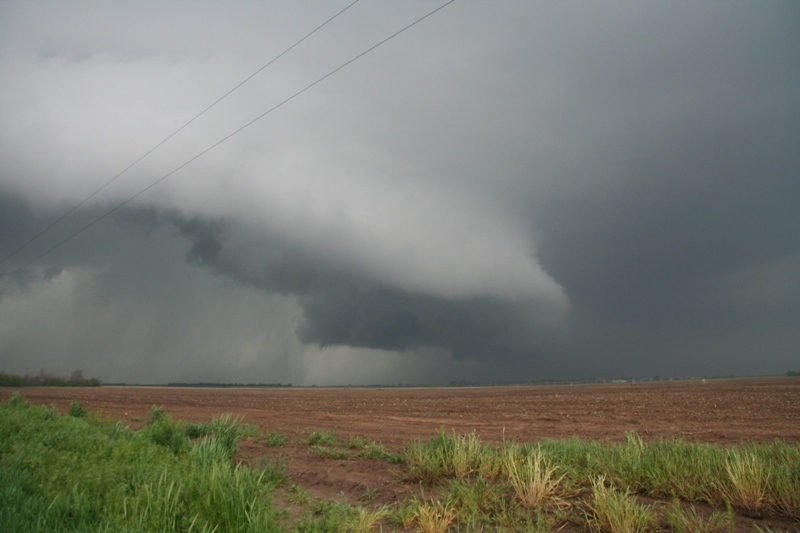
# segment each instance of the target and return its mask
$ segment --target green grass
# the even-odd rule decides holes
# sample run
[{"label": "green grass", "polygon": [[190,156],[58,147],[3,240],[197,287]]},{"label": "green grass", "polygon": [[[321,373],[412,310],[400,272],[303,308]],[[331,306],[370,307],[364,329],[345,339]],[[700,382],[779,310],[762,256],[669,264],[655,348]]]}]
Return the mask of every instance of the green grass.
[{"label": "green grass", "polygon": [[402,462],[402,460],[400,456],[389,451],[387,448],[380,444],[373,442],[369,442],[357,451],[357,456],[366,459],[370,459],[385,460],[390,463],[395,464]]},{"label": "green grass", "polygon": [[587,514],[587,520],[590,530],[601,533],[644,533],[655,530],[656,524],[656,517],[651,507],[640,505],[627,489],[623,492],[616,489],[611,485],[606,485],[605,478],[601,476],[592,482],[592,489],[593,497],[589,504],[589,510]]},{"label": "green grass", "polygon": [[390,463],[395,464],[402,462],[401,456],[390,452],[382,445],[364,437],[355,435],[346,440],[340,438],[328,431],[314,431],[309,438],[309,452],[324,458],[340,460],[355,458],[384,460]]},{"label": "green grass", "polygon": [[309,438],[309,445],[314,446],[314,445],[335,446],[345,446],[345,443],[332,433],[327,431],[314,431]]},{"label": "green grass", "polygon": [[313,445],[309,448],[309,452],[323,458],[329,459],[344,460],[350,458],[350,453],[345,449],[321,445]]},{"label": "green grass", "polygon": [[[645,441],[632,432],[620,444],[578,440],[485,444],[475,434],[461,435],[441,431],[429,440],[407,443],[399,455],[364,437],[341,438],[327,430],[310,433],[307,450],[324,458],[385,461],[397,464],[393,485],[364,488],[347,503],[317,499],[287,474],[285,455],[241,465],[236,461],[240,440],[250,437],[278,447],[287,442],[277,430],[263,435],[237,417],[226,415],[201,424],[178,422],[156,405],[142,429],[134,431],[120,422],[102,421],[74,401],[65,417],[50,408],[29,405],[18,393],[0,406],[0,522],[4,531],[277,531],[317,532],[414,530],[419,531],[548,531],[554,530],[716,532],[731,531],[742,517],[776,517],[800,522],[800,445],[781,442],[722,447],[676,439]],[[399,489],[409,495],[386,507],[380,502]],[[292,512],[274,502],[275,489]],[[659,500],[657,505],[641,505],[641,496]]]},{"label": "green grass", "polygon": [[562,481],[567,474],[559,473],[560,469],[545,458],[541,450],[536,451],[523,457],[518,446],[514,445],[506,448],[504,465],[508,481],[522,505],[533,508],[559,507],[565,502],[560,496]]},{"label": "green grass", "polygon": [[440,431],[437,435],[427,442],[414,442],[407,444],[403,453],[403,458],[408,468],[406,479],[413,481],[419,481],[430,484],[443,477],[465,478],[475,474],[480,474],[487,478],[499,473],[502,461],[501,454],[495,448],[481,444],[479,438],[474,434],[461,436]]},{"label": "green grass", "polygon": [[457,518],[457,511],[451,504],[436,500],[415,500],[415,509],[414,513],[415,523],[419,531],[423,533],[444,533]]},{"label": "green grass", "polygon": [[78,401],[72,401],[69,406],[68,415],[77,418],[85,418],[88,414],[86,410],[82,406]]},{"label": "green grass", "polygon": [[213,423],[209,437],[191,444],[182,428],[162,412],[155,411],[150,424],[137,433],[120,424],[105,423],[89,418],[57,415],[50,409],[33,406],[15,398],[0,406],[0,522],[7,531],[280,531],[284,513],[274,507],[271,497],[273,486],[267,471],[238,466],[231,459],[241,431],[237,420],[224,417]]},{"label": "green grass", "polygon": [[729,512],[713,511],[709,517],[705,518],[693,507],[683,508],[678,500],[674,500],[671,507],[667,509],[664,515],[667,524],[671,530],[677,533],[725,533],[733,530],[733,515]]},{"label": "green grass", "polygon": [[272,432],[266,433],[262,437],[265,444],[270,447],[283,447],[286,443],[286,437],[277,430],[273,430]]},{"label": "green grass", "polygon": [[346,531],[356,533],[367,533],[372,531],[379,526],[379,522],[390,515],[390,511],[387,507],[383,506],[373,509],[359,506],[348,511],[344,520],[343,526]]},{"label": "green grass", "polygon": [[[443,497],[454,500],[458,516],[456,523],[469,529],[537,530],[568,522],[587,525],[598,531],[621,526],[624,530],[643,531],[653,528],[653,510],[637,507],[635,496],[640,495],[662,500],[710,504],[715,510],[707,521],[693,513],[691,505],[680,514],[673,510],[670,515],[676,530],[697,531],[717,531],[730,526],[730,509],[745,517],[786,517],[799,520],[800,486],[800,446],[779,441],[727,448],[677,439],[658,439],[648,443],[632,432],[621,444],[573,439],[565,441],[545,440],[535,445],[507,442],[502,446],[476,444],[474,435],[462,436],[441,432],[429,440],[408,443],[402,454],[404,479],[438,490]],[[472,487],[488,486],[507,490],[502,498],[479,498],[471,493]],[[622,522],[608,526],[614,516]],[[581,496],[591,487],[592,497]]]}]

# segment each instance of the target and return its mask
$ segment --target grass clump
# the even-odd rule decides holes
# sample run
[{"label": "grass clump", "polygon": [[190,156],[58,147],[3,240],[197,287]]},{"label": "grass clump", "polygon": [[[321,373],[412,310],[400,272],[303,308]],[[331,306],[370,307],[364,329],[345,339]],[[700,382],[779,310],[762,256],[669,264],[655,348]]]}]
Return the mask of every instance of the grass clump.
[{"label": "grass clump", "polygon": [[358,457],[366,459],[374,459],[385,460],[394,464],[401,462],[401,458],[397,455],[392,453],[382,445],[374,442],[370,442],[357,452]]},{"label": "grass clump", "polygon": [[666,523],[672,531],[679,533],[724,533],[733,530],[733,518],[731,514],[718,511],[713,511],[709,517],[705,518],[693,507],[690,506],[686,508],[682,507],[678,500],[674,500],[670,508],[666,510],[664,516]]},{"label": "grass clump", "polygon": [[740,452],[733,450],[726,463],[727,479],[723,480],[720,489],[724,497],[731,505],[742,510],[747,514],[754,517],[759,517],[763,516],[767,501],[767,493],[772,471],[759,457],[746,451]]},{"label": "grass clump", "polygon": [[364,437],[355,435],[346,440],[341,439],[332,433],[325,431],[315,431],[309,437],[309,452],[324,458],[342,460],[357,457],[363,459],[374,459],[385,460],[390,463],[395,464],[402,462],[402,458],[398,455],[390,452],[382,445]]},{"label": "grass clump", "polygon": [[238,450],[239,441],[244,437],[252,437],[256,435],[256,430],[255,426],[242,423],[242,418],[226,414],[211,420],[210,427],[212,437],[219,441],[226,451],[229,459],[233,459]]},{"label": "grass clump", "polygon": [[403,503],[389,513],[388,517],[391,522],[401,528],[407,530],[411,528],[416,518],[416,506],[412,503]]},{"label": "grass clump", "polygon": [[390,512],[388,508],[384,506],[379,507],[376,509],[370,509],[360,506],[349,511],[344,519],[343,524],[345,531],[356,533],[368,533],[374,531],[379,525],[380,521],[389,516]]},{"label": "grass clump", "polygon": [[456,519],[457,515],[456,510],[450,505],[437,500],[421,501],[415,501],[414,516],[414,522],[417,526],[418,530],[423,533],[444,533]]},{"label": "grass clump", "polygon": [[651,508],[639,504],[627,489],[622,492],[605,483],[605,478],[601,476],[592,482],[593,499],[588,504],[589,510],[587,522],[591,530],[600,533],[643,533],[654,530],[656,525],[656,518]]},{"label": "grass clump", "polygon": [[758,446],[751,445],[746,448],[748,452],[760,457],[760,461],[769,468],[769,478],[766,491],[766,513],[770,515],[775,514],[789,517],[800,522],[800,445],[790,445],[782,441],[776,441],[770,444]]},{"label": "grass clump", "polygon": [[323,458],[329,459],[344,460],[350,458],[350,453],[345,449],[320,445],[314,445],[310,447],[309,452]]},{"label": "grass clump", "polygon": [[454,477],[458,479],[462,479],[478,473],[487,477],[491,477],[499,471],[500,459],[496,449],[482,444],[476,434],[461,436],[440,431],[437,435],[427,442],[414,442],[407,444],[401,457],[407,466],[407,479],[430,484],[443,477]]},{"label": "grass clump", "polygon": [[512,445],[505,449],[504,467],[510,484],[519,500],[524,506],[532,508],[549,507],[562,507],[566,502],[558,496],[561,484],[566,472],[557,477],[558,467],[551,465],[550,461],[546,459],[540,448],[531,453],[523,456],[519,445]]},{"label": "grass clump", "polygon": [[140,436],[159,446],[166,448],[176,455],[183,453],[189,449],[189,440],[181,424],[174,421],[161,407],[153,406],[151,413],[151,418],[149,424],[139,432]]},{"label": "grass clump", "polygon": [[336,436],[332,433],[327,431],[314,431],[309,438],[309,445],[314,446],[314,445],[333,446],[342,446],[344,443]]},{"label": "grass clump", "polygon": [[360,503],[364,504],[368,504],[372,502],[379,497],[381,493],[379,489],[375,489],[370,487],[366,487],[360,494],[358,499]]},{"label": "grass clump", "polygon": [[313,502],[310,509],[305,510],[300,518],[291,530],[304,533],[307,532],[329,532],[333,533],[344,532],[352,529],[348,525],[348,520],[352,518],[353,510],[345,504],[339,502],[322,500],[322,501]]},{"label": "grass clump", "polygon": [[76,418],[85,418],[88,414],[87,412],[80,403],[76,401],[72,401],[69,406],[68,412],[69,416]]},{"label": "grass clump", "polygon": [[273,430],[272,432],[266,433],[263,436],[263,440],[266,446],[271,447],[283,447],[286,443],[286,437],[277,430]]},{"label": "grass clump", "polygon": [[353,450],[362,449],[374,444],[373,441],[362,436],[354,435],[347,440],[348,441],[341,443],[346,447]]},{"label": "grass clump", "polygon": [[296,505],[308,505],[311,501],[311,493],[304,489],[299,485],[293,484],[288,488],[288,493],[287,500]]},{"label": "grass clump", "polygon": [[444,489],[440,492],[442,500],[447,503],[455,510],[459,523],[471,530],[492,530],[501,522],[508,517],[509,505],[506,488],[501,485],[487,480],[479,476],[474,479],[451,479]]}]

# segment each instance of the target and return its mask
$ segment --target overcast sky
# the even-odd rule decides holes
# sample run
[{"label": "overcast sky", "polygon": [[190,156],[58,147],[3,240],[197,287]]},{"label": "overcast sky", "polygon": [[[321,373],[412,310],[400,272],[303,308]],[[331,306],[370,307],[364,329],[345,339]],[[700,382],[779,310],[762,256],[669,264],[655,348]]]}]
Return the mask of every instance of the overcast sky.
[{"label": "overcast sky", "polygon": [[[781,374],[800,367],[800,8],[797,2],[527,2],[458,0],[292,99],[140,195],[129,199],[252,120],[445,2],[359,2],[264,70],[19,252],[14,252],[210,104],[351,2],[74,2],[0,1],[0,272],[0,370],[15,373],[83,371],[106,382],[152,383],[208,381],[351,384],[674,376]],[[56,248],[52,247],[125,201],[122,207]]]}]

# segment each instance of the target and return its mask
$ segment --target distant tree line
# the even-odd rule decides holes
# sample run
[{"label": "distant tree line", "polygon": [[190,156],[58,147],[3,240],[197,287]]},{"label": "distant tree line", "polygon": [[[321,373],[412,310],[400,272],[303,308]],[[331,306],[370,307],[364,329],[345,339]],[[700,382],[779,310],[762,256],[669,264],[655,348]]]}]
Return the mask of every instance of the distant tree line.
[{"label": "distant tree line", "polygon": [[85,378],[83,374],[82,370],[76,370],[68,377],[62,377],[47,373],[42,369],[38,375],[27,375],[22,376],[9,374],[0,370],[0,386],[7,387],[30,387],[39,386],[62,387],[96,387],[101,385],[101,381],[96,378]]},{"label": "distant tree line", "polygon": [[791,370],[787,371],[786,375],[790,377],[799,376],[800,376],[800,371],[794,371]]}]

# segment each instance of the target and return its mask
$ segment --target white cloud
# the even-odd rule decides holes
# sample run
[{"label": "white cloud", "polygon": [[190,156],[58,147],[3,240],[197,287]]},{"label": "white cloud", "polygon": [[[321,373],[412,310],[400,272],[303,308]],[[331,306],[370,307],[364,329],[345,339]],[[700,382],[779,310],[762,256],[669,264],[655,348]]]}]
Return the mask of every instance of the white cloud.
[{"label": "white cloud", "polygon": [[[561,313],[568,302],[562,288],[538,263],[531,240],[494,207],[451,184],[444,184],[433,167],[409,168],[392,153],[364,136],[375,125],[351,121],[338,138],[331,138],[331,127],[316,128],[316,118],[289,109],[226,142],[135,202],[139,206],[151,204],[192,217],[218,217],[247,223],[251,229],[274,235],[314,260],[353,272],[367,281],[400,289],[449,298],[489,296],[504,299],[534,298],[549,302]],[[7,118],[0,127],[3,161],[19,171],[5,176],[3,185],[33,203],[46,207],[74,205],[99,187],[193,113],[230,85],[237,67],[201,57],[172,60],[169,53],[122,59],[102,49],[103,45],[115,51],[120,46],[100,41],[97,49],[78,59],[65,53],[44,59],[7,54],[1,73],[10,81],[0,95],[0,107]],[[119,203],[172,170],[301,86],[292,74],[279,70],[261,78],[193,124],[183,133],[92,200],[108,207]],[[355,107],[339,93],[324,105]],[[314,106],[327,93],[319,91],[306,102]],[[254,249],[248,256],[255,261],[260,251]],[[344,119],[334,111],[328,118]]]}]

